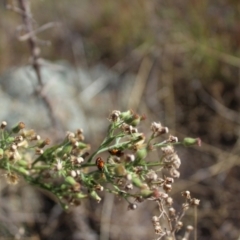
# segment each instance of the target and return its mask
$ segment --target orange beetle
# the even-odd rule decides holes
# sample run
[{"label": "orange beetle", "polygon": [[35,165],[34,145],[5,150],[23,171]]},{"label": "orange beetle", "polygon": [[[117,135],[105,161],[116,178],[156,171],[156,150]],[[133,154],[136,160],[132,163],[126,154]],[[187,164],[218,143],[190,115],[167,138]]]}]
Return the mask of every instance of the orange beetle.
[{"label": "orange beetle", "polygon": [[104,165],[105,163],[101,157],[98,157],[96,160],[96,164],[99,170],[102,171],[103,171]]},{"label": "orange beetle", "polygon": [[108,152],[112,155],[119,157],[123,156],[124,153],[119,149],[115,148],[111,149],[109,149]]}]

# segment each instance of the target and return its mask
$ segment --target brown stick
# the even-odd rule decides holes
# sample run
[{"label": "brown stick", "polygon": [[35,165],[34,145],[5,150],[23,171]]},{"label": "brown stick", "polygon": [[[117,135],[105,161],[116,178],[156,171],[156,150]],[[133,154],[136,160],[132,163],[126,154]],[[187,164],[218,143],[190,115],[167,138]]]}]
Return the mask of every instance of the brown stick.
[{"label": "brown stick", "polygon": [[29,0],[18,0],[19,6],[22,12],[22,17],[26,32],[27,35],[28,33],[28,43],[30,48],[32,59],[32,65],[37,77],[38,82],[39,86],[37,90],[36,89],[36,94],[41,97],[48,111],[51,122],[54,127],[55,127],[59,124],[58,123],[54,115],[54,110],[48,97],[44,94],[42,90],[44,86],[42,79],[41,71],[41,67],[39,63],[40,54],[40,50],[38,46],[37,45],[37,39],[35,34],[32,34],[34,31],[32,23],[32,17]]}]

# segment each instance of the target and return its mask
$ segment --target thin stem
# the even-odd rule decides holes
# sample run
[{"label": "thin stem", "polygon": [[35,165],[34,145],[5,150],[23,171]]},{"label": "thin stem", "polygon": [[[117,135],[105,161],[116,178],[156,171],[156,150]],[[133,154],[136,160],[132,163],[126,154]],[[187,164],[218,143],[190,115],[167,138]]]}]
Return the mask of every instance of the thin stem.
[{"label": "thin stem", "polygon": [[195,204],[194,209],[194,240],[197,240],[197,207]]},{"label": "thin stem", "polygon": [[21,11],[21,14],[26,31],[28,36],[27,40],[28,40],[29,47],[31,51],[32,61],[32,66],[36,74],[39,85],[39,89],[36,92],[42,99],[48,111],[50,119],[51,119],[52,125],[56,127],[58,123],[53,113],[54,111],[52,110],[54,110],[50,102],[50,101],[46,95],[42,93],[42,90],[44,86],[42,78],[41,69],[39,62],[40,55],[40,51],[37,45],[36,36],[37,35],[33,34],[34,31],[32,23],[32,17],[29,0],[18,0],[19,4],[19,7]]}]

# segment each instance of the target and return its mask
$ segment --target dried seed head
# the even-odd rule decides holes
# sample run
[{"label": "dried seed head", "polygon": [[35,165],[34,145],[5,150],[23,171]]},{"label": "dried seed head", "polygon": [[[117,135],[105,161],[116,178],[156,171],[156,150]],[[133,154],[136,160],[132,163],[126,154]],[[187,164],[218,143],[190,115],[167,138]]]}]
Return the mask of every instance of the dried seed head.
[{"label": "dried seed head", "polygon": [[[78,140],[74,137],[68,137],[69,142],[72,144],[73,147],[74,145],[77,141]],[[70,135],[71,135],[71,134],[70,133]]]},{"label": "dried seed head", "polygon": [[169,131],[168,127],[162,127],[159,132],[160,135],[165,134],[167,134]]},{"label": "dried seed head", "polygon": [[132,183],[128,183],[125,187],[125,191],[126,189],[128,191],[133,189],[133,184]]},{"label": "dried seed head", "polygon": [[70,174],[74,179],[77,175],[77,174],[75,170],[71,170]]},{"label": "dried seed head", "polygon": [[79,165],[85,160],[81,157],[78,157],[71,155],[70,158],[71,163],[74,165]]},{"label": "dried seed head", "polygon": [[11,161],[16,161],[21,159],[21,156],[17,150],[13,151],[6,151],[5,153],[7,156],[10,162]]},{"label": "dried seed head", "polygon": [[1,125],[0,126],[1,129],[5,129],[6,125],[7,127],[7,122],[6,121],[2,121]]},{"label": "dried seed head", "polygon": [[25,148],[27,148],[29,145],[27,140],[26,139],[22,141],[17,143],[17,147],[20,148],[20,147]]},{"label": "dried seed head", "polygon": [[72,138],[75,138],[75,134],[72,132],[68,131],[66,134],[66,137],[70,142]]},{"label": "dried seed head", "polygon": [[84,158],[82,157],[77,157],[76,160],[77,163],[80,164],[84,162]]},{"label": "dried seed head", "polygon": [[193,206],[199,206],[200,202],[200,200],[195,198],[193,198],[190,200],[190,204]]},{"label": "dried seed head", "polygon": [[161,178],[158,178],[157,181],[157,186],[163,186],[163,185],[165,182],[165,180]]},{"label": "dried seed head", "polygon": [[30,139],[37,134],[35,132],[33,129],[27,130],[24,129],[21,133],[21,136],[26,139]]},{"label": "dried seed head", "polygon": [[154,137],[160,136],[160,135],[168,133],[169,131],[167,127],[164,127],[160,124],[162,123],[158,123],[154,122],[151,124],[151,129],[154,134]]},{"label": "dried seed head", "polygon": [[178,138],[175,136],[170,135],[167,141],[170,143],[177,143],[178,142]]},{"label": "dried seed head", "polygon": [[156,199],[161,199],[159,198],[166,199],[168,196],[168,194],[164,192],[158,191],[160,190],[155,189],[153,193],[153,197]]},{"label": "dried seed head", "polygon": [[81,129],[77,129],[76,134],[75,134],[77,139],[79,140],[77,141],[83,141],[85,139],[83,134],[83,130]]},{"label": "dried seed head", "polygon": [[79,128],[81,129],[77,129],[76,134],[77,135],[82,135],[84,133],[83,129]]},{"label": "dried seed head", "polygon": [[170,197],[169,197],[165,199],[166,203],[168,206],[172,206],[173,202],[173,199]]},{"label": "dried seed head", "polygon": [[172,185],[170,184],[165,184],[164,183],[163,188],[165,191],[166,192],[170,192],[172,189]]},{"label": "dried seed head", "polygon": [[135,210],[137,208],[137,204],[131,203],[128,205],[128,210]]},{"label": "dried seed head", "polygon": [[13,152],[17,149],[17,145],[16,144],[12,144],[10,148],[10,151],[14,151]]},{"label": "dried seed head", "polygon": [[151,129],[153,133],[154,133],[158,132],[161,127],[162,129],[162,127],[161,123],[153,122],[151,125],[150,129]]},{"label": "dried seed head", "polygon": [[158,177],[158,176],[155,171],[151,170],[146,174],[146,178],[151,181],[156,181]]},{"label": "dried seed head", "polygon": [[154,223],[159,222],[159,218],[157,216],[153,216],[152,219],[153,224]]},{"label": "dried seed head", "polygon": [[125,123],[123,123],[122,126],[122,130],[127,134],[129,134],[138,133],[138,132],[137,128],[136,128],[131,125],[129,125]]},{"label": "dried seed head", "polygon": [[63,164],[61,160],[59,159],[57,159],[55,165],[54,166],[54,170],[57,171],[61,171],[63,168]]},{"label": "dried seed head", "polygon": [[182,228],[183,227],[183,223],[180,221],[178,221],[177,224],[177,226],[176,226],[178,230]]},{"label": "dried seed head", "polygon": [[18,136],[16,136],[14,140],[15,143],[19,143],[23,141],[24,139],[22,135]]},{"label": "dried seed head", "polygon": [[[121,158],[116,156],[112,156],[108,159],[110,160],[108,161],[112,161],[112,164],[117,163],[121,163]],[[110,163],[111,162],[109,162],[109,163]]]},{"label": "dried seed head", "polygon": [[95,186],[95,190],[98,191],[103,191],[104,189],[105,188],[101,185],[99,184]]},{"label": "dried seed head", "polygon": [[182,209],[185,211],[189,209],[189,204],[187,203],[183,203],[182,205]]},{"label": "dried seed head", "polygon": [[127,154],[125,157],[125,161],[128,162],[134,162],[135,160],[135,155],[133,154]]},{"label": "dried seed head", "polygon": [[176,215],[176,210],[173,208],[169,208],[169,214],[172,218],[173,217]]},{"label": "dried seed head", "polygon": [[40,135],[35,135],[31,137],[30,140],[33,141],[37,141],[41,139]]},{"label": "dried seed head", "polygon": [[167,184],[171,184],[174,183],[174,179],[170,177],[166,177],[165,180],[166,185]]},{"label": "dried seed head", "polygon": [[113,110],[115,111],[112,111],[108,118],[108,119],[110,122],[114,122],[118,121],[121,114],[121,112],[117,110]]},{"label": "dried seed head", "polygon": [[169,146],[163,147],[161,149],[164,155],[170,155],[174,153],[174,149],[172,145],[167,145]]},{"label": "dried seed head", "polygon": [[191,199],[190,191],[186,191],[188,190],[184,191],[181,193],[183,197],[185,197],[187,199]]},{"label": "dried seed head", "polygon": [[177,154],[174,154],[173,166],[176,170],[177,169],[180,167],[181,163],[181,161]]},{"label": "dried seed head", "polygon": [[[181,163],[181,161],[177,154],[177,153],[174,152],[174,153],[166,155],[164,155],[163,160],[164,163],[168,163],[168,165],[174,165],[175,169],[176,168],[178,167],[178,169]],[[176,167],[175,166],[176,164]]]},{"label": "dried seed head", "polygon": [[192,227],[194,226],[188,225],[186,229],[188,232],[194,231],[193,230],[194,228]]},{"label": "dried seed head", "polygon": [[38,155],[42,155],[44,151],[42,150],[44,149],[36,148],[35,150],[35,154]]},{"label": "dried seed head", "polygon": [[14,173],[10,173],[10,172],[5,175],[5,176],[7,180],[7,183],[13,185],[17,184],[19,181],[19,177]]},{"label": "dried seed head", "polygon": [[81,187],[80,183],[76,182],[72,187],[72,190],[75,192],[79,192],[81,188]]},{"label": "dried seed head", "polygon": [[127,175],[126,173],[126,179],[130,181],[132,180],[132,174],[128,173]]},{"label": "dried seed head", "polygon": [[159,224],[157,224],[154,228],[155,234],[160,235],[165,235],[165,232],[164,232]]},{"label": "dried seed head", "polygon": [[174,168],[171,168],[170,171],[170,175],[174,178],[179,178],[180,176],[180,172]]}]

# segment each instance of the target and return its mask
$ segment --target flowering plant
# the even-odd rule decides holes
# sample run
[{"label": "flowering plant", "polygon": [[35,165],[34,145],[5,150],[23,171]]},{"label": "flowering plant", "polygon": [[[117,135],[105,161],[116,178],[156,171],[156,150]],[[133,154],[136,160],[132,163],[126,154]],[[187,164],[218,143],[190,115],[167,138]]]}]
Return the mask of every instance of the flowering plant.
[{"label": "flowering plant", "polygon": [[[191,206],[195,207],[199,205],[199,200],[191,197],[190,191],[186,191],[182,193],[185,199],[181,212],[177,214],[173,206],[173,199],[169,196],[175,179],[180,177],[179,168],[182,162],[174,149],[174,145],[190,146],[196,144],[201,145],[200,139],[185,138],[181,143],[177,137],[170,135],[160,142],[158,138],[168,134],[168,128],[154,121],[150,127],[151,134],[147,138],[137,127],[146,118],[131,111],[121,112],[114,109],[108,119],[110,123],[106,137],[95,151],[91,153],[90,145],[84,142],[83,130],[79,129],[74,133],[68,132],[66,138],[59,144],[46,148],[50,143],[49,139],[41,140],[34,130],[26,130],[23,121],[9,131],[6,130],[7,123],[2,121],[1,128],[2,136],[0,142],[0,167],[5,170],[8,183],[17,184],[20,176],[25,179],[28,183],[46,190],[54,194],[64,209],[68,209],[72,205],[79,205],[83,199],[91,197],[100,203],[101,199],[99,192],[106,191],[119,196],[128,202],[128,209],[135,210],[138,204],[147,199],[157,203],[160,214],[152,217],[153,226],[159,239],[166,237],[175,239],[175,234],[183,225],[181,220],[186,210]],[[161,149],[162,154],[160,158],[154,161],[149,158],[149,153],[157,149]],[[190,233],[193,228],[189,225],[183,239],[188,239]],[[105,153],[106,157],[100,156]]]}]

